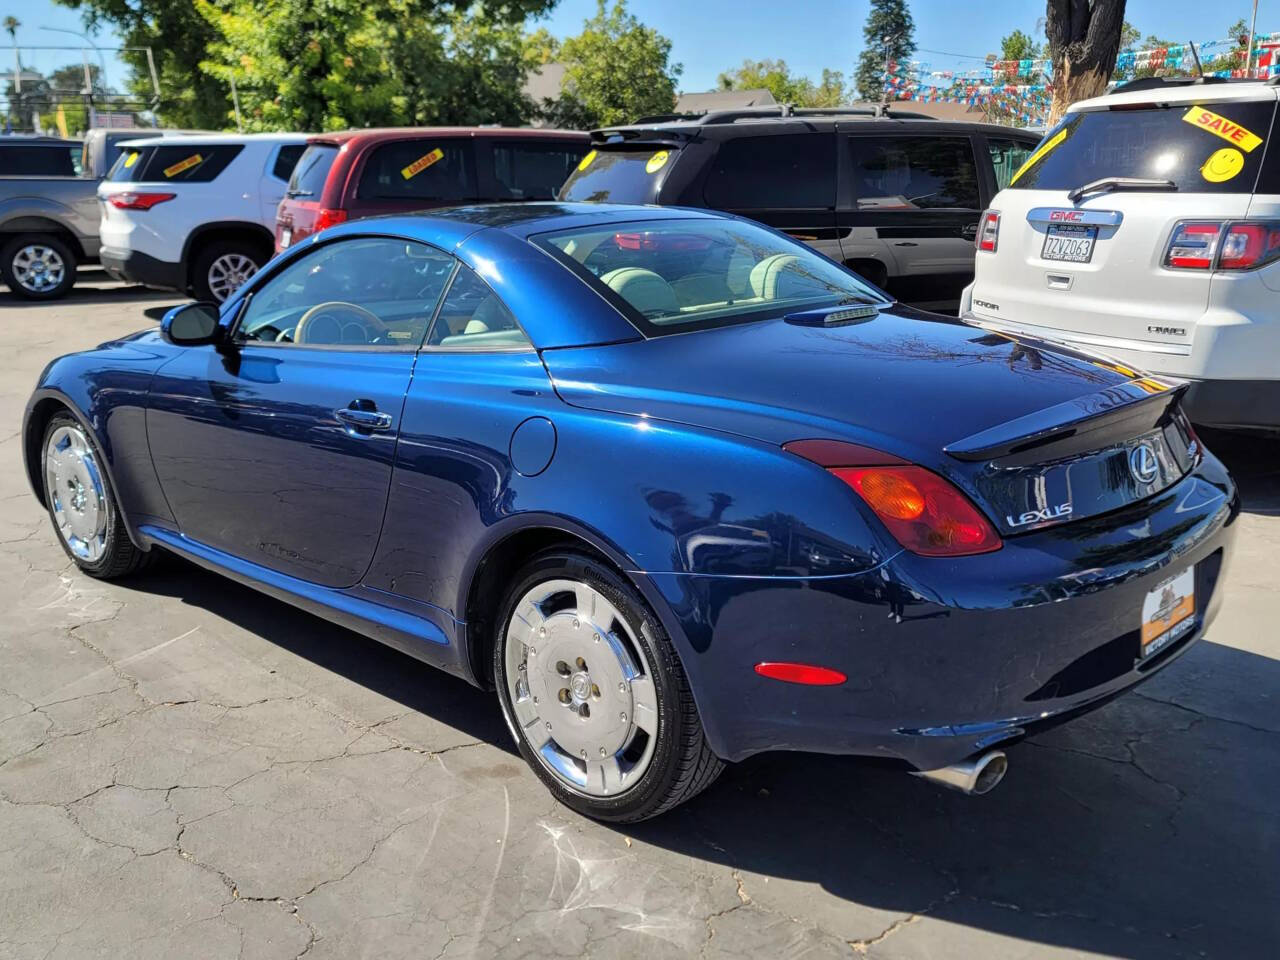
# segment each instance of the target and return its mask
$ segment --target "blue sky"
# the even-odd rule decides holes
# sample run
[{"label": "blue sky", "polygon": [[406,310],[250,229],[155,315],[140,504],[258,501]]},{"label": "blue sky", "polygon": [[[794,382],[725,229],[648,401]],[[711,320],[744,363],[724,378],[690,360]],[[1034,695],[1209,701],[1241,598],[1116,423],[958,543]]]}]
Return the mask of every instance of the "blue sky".
[{"label": "blue sky", "polygon": [[[850,73],[862,46],[862,28],[868,8],[867,0],[793,0],[783,3],[729,0],[631,0],[631,11],[673,40],[673,58],[685,66],[680,86],[688,92],[713,88],[718,73],[749,59],[782,58],[794,69],[817,78],[824,66]],[[998,50],[1000,37],[1016,27],[1032,34],[1045,6],[1035,0],[914,0],[911,5],[920,57],[937,70],[960,69],[976,65],[984,54]],[[1172,39],[1197,41],[1222,38],[1232,21],[1249,15],[1251,0],[1228,0],[1210,5],[1201,0],[1129,0],[1127,18],[1145,34],[1156,33]],[[82,30],[78,13],[45,0],[0,0],[0,17],[13,13],[24,23],[18,34],[19,45],[80,44],[76,37],[38,30],[43,26]],[[542,25],[561,37],[578,32],[584,19],[594,13],[596,0],[562,0]],[[1260,0],[1259,32],[1280,31],[1280,0]],[[24,63],[48,70],[77,54],[24,53]],[[124,77],[120,67],[108,59],[108,81],[116,86]],[[97,42],[106,47],[118,42],[104,32]],[[6,70],[12,62],[6,50],[0,58]]]}]

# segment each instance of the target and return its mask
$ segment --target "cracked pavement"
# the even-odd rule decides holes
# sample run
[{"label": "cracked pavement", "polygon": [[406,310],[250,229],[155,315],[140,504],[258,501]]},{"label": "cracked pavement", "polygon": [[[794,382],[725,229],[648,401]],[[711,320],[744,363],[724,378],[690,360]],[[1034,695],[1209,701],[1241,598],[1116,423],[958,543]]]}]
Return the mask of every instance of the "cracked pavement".
[{"label": "cracked pavement", "polygon": [[[144,577],[106,585],[77,574],[25,484],[16,431],[7,429],[0,448],[0,960],[64,960],[83,957],[210,958],[708,957],[867,957],[902,960],[984,957],[1274,957],[1280,938],[1280,508],[1280,444],[1209,436],[1241,481],[1247,501],[1223,612],[1207,640],[1149,683],[1096,712],[1011,749],[1007,780],[986,798],[966,798],[863,760],[772,754],[732,767],[708,793],[654,823],[611,829],[556,806],[515,752],[492,696],[357,635],[174,559]],[[0,360],[0,395],[14,429],[33,381],[48,359],[138,328],[174,297],[91,279],[60,304],[27,306],[0,292],[0,312],[12,344]]]}]

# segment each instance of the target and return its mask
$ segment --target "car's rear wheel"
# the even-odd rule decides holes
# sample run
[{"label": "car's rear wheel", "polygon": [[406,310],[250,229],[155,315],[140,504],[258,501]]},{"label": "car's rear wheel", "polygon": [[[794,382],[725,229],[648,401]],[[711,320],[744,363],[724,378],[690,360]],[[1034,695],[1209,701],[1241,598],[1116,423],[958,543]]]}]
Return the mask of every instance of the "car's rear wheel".
[{"label": "car's rear wheel", "polygon": [[193,262],[192,271],[192,281],[196,296],[201,300],[221,303],[233,294],[267,262],[268,256],[261,246],[246,240],[216,241],[200,251]]},{"label": "car's rear wheel", "polygon": [[151,553],[138,549],[130,540],[98,451],[82,425],[68,413],[52,417],[45,430],[42,451],[42,470],[47,508],[63,548],[80,569],[90,576],[107,579],[123,576],[138,570],[151,558]]},{"label": "car's rear wheel", "polygon": [[52,300],[66,295],[75,283],[77,266],[74,255],[66,243],[54,236],[40,235],[26,235],[15,238],[0,248],[0,277],[14,294],[25,299],[38,300]]},{"label": "car's rear wheel", "polygon": [[585,554],[558,550],[536,556],[518,573],[502,607],[494,650],[494,672],[504,715],[526,761],[560,801],[589,817],[618,822],[643,820],[663,812],[692,797],[712,783],[724,765],[709,748],[683,669],[665,632],[638,592],[609,567]]}]

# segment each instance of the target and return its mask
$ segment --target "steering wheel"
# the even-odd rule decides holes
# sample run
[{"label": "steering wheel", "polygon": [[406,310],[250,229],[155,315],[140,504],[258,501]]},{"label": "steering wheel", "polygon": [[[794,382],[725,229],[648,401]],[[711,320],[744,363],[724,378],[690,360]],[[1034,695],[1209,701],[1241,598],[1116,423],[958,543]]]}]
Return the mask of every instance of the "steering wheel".
[{"label": "steering wheel", "polygon": [[298,320],[293,333],[293,341],[298,344],[324,344],[328,345],[348,343],[365,344],[372,343],[388,333],[388,328],[377,316],[368,310],[352,303],[341,301],[328,301],[316,305],[306,311]]}]

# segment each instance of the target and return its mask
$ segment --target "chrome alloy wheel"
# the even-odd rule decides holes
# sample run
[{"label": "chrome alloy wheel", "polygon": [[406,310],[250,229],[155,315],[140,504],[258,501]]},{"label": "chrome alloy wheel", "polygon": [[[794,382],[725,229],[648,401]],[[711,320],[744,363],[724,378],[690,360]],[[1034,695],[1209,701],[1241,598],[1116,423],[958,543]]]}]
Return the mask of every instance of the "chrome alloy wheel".
[{"label": "chrome alloy wheel", "polygon": [[45,452],[44,468],[46,489],[55,523],[62,538],[75,556],[89,563],[97,562],[104,554],[111,521],[111,506],[96,454],[82,429],[77,426],[66,425],[59,428],[50,436]]},{"label": "chrome alloy wheel", "polygon": [[20,248],[14,256],[11,265],[13,278],[18,284],[31,293],[42,294],[53,290],[63,282],[66,274],[66,265],[61,255],[51,247],[40,243],[32,243]]},{"label": "chrome alloy wheel", "polygon": [[259,267],[250,257],[237,253],[228,253],[215,259],[210,265],[207,275],[208,286],[216,301],[220,303],[236,291],[251,277],[258,271]]},{"label": "chrome alloy wheel", "polygon": [[571,790],[593,797],[614,797],[638,782],[652,761],[658,734],[658,711],[653,677],[642,649],[618,609],[593,587],[575,580],[559,579],[539,583],[521,597],[506,628],[505,675],[515,724],[543,766]]}]

